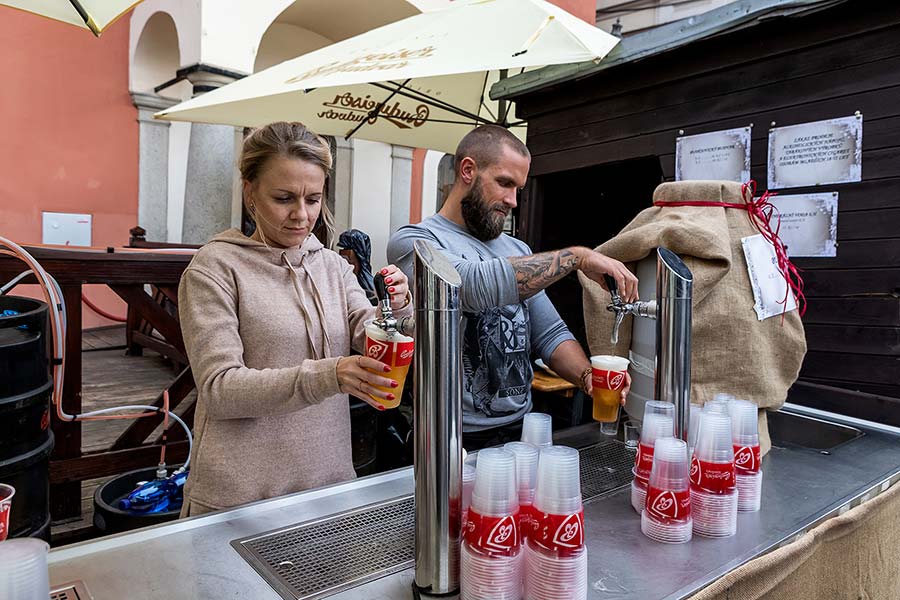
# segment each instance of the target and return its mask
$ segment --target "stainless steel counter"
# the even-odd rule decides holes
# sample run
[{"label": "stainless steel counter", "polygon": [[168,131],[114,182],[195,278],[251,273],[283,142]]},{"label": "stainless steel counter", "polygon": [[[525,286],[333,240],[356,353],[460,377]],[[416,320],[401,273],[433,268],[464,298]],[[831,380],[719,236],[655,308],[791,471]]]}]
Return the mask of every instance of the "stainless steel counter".
[{"label": "stainless steel counter", "polygon": [[[689,544],[674,546],[655,543],[641,535],[639,516],[630,508],[628,487],[592,501],[585,508],[586,536],[589,547],[589,598],[683,599],[745,562],[790,541],[819,522],[887,489],[900,479],[900,431],[826,415],[864,430],[864,435],[825,452],[803,447],[775,447],[764,460],[763,509],[757,513],[739,514],[737,536],[715,540],[696,537]],[[49,554],[52,586],[81,579],[95,600],[229,598],[274,599],[281,598],[229,544],[234,540],[414,493],[410,468],[258,503],[232,510],[56,549]],[[336,600],[411,599],[412,568],[331,596]],[[589,425],[557,435],[557,442],[578,447],[599,441],[599,433]]]}]

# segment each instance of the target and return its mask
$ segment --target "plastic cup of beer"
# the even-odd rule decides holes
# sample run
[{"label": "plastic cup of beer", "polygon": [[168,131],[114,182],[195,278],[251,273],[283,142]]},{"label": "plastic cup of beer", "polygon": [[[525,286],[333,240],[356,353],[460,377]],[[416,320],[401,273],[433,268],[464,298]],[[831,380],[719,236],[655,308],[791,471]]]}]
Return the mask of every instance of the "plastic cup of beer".
[{"label": "plastic cup of beer", "polygon": [[399,406],[406,378],[414,354],[414,338],[395,332],[390,334],[374,323],[373,318],[365,322],[366,339],[365,350],[366,355],[389,366],[391,370],[387,373],[379,372],[377,374],[398,382],[398,388],[387,388],[376,386],[376,388],[394,394],[394,400],[387,400],[370,395],[372,399],[387,409],[391,409]]},{"label": "plastic cup of beer", "polygon": [[15,488],[6,484],[0,484],[0,542],[6,540],[8,533],[12,499],[15,494]]},{"label": "plastic cup of beer", "polygon": [[629,364],[629,360],[621,357],[606,355],[591,356],[592,377],[593,419],[601,423],[617,423],[621,401],[621,390],[626,386],[626,374]]}]

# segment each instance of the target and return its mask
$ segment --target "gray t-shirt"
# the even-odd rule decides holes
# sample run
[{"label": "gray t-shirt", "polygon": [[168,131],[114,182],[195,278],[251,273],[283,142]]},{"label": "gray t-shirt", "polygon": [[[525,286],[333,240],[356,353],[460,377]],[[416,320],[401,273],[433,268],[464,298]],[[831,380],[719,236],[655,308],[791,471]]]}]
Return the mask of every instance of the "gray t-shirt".
[{"label": "gray t-shirt", "polygon": [[531,255],[533,251],[523,242],[504,234],[485,243],[472,236],[462,227],[440,215],[434,215],[417,224],[402,227],[391,238],[387,251],[388,260],[413,278],[413,245],[416,240],[423,239],[439,247],[459,272],[463,283],[461,290],[464,382],[463,391],[463,430],[470,432],[506,425],[520,420],[531,408],[532,356],[539,356],[548,364],[551,355],[562,341],[574,339],[544,291],[520,302],[514,270],[506,257]]}]

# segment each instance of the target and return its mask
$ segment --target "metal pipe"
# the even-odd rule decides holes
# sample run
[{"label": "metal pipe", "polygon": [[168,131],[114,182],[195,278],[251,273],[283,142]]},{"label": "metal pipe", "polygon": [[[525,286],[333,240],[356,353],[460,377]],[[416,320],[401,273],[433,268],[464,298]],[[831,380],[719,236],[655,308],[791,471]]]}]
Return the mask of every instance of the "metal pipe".
[{"label": "metal pipe", "polygon": [[428,242],[418,240],[414,246],[415,348],[414,407],[415,543],[416,562],[414,588],[415,595],[444,595],[459,591],[459,559],[461,515],[462,422],[461,393],[462,371],[460,337],[461,316],[459,298],[461,278],[450,262]]},{"label": "metal pipe", "polygon": [[657,366],[655,385],[656,397],[660,400],[673,402],[675,406],[675,437],[687,440],[690,418],[691,358],[692,344],[692,274],[682,260],[674,253],[664,248],[657,248],[657,338],[656,342]]}]

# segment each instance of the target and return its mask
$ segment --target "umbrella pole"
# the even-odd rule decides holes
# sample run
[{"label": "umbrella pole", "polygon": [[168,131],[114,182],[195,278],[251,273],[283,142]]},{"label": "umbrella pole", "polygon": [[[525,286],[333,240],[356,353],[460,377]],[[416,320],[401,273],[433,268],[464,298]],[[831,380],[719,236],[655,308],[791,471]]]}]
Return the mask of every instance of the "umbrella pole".
[{"label": "umbrella pole", "polygon": [[69,0],[71,4],[75,9],[86,25],[92,32],[95,36],[99,38],[101,34],[101,31],[92,17],[84,8],[78,0]]}]

